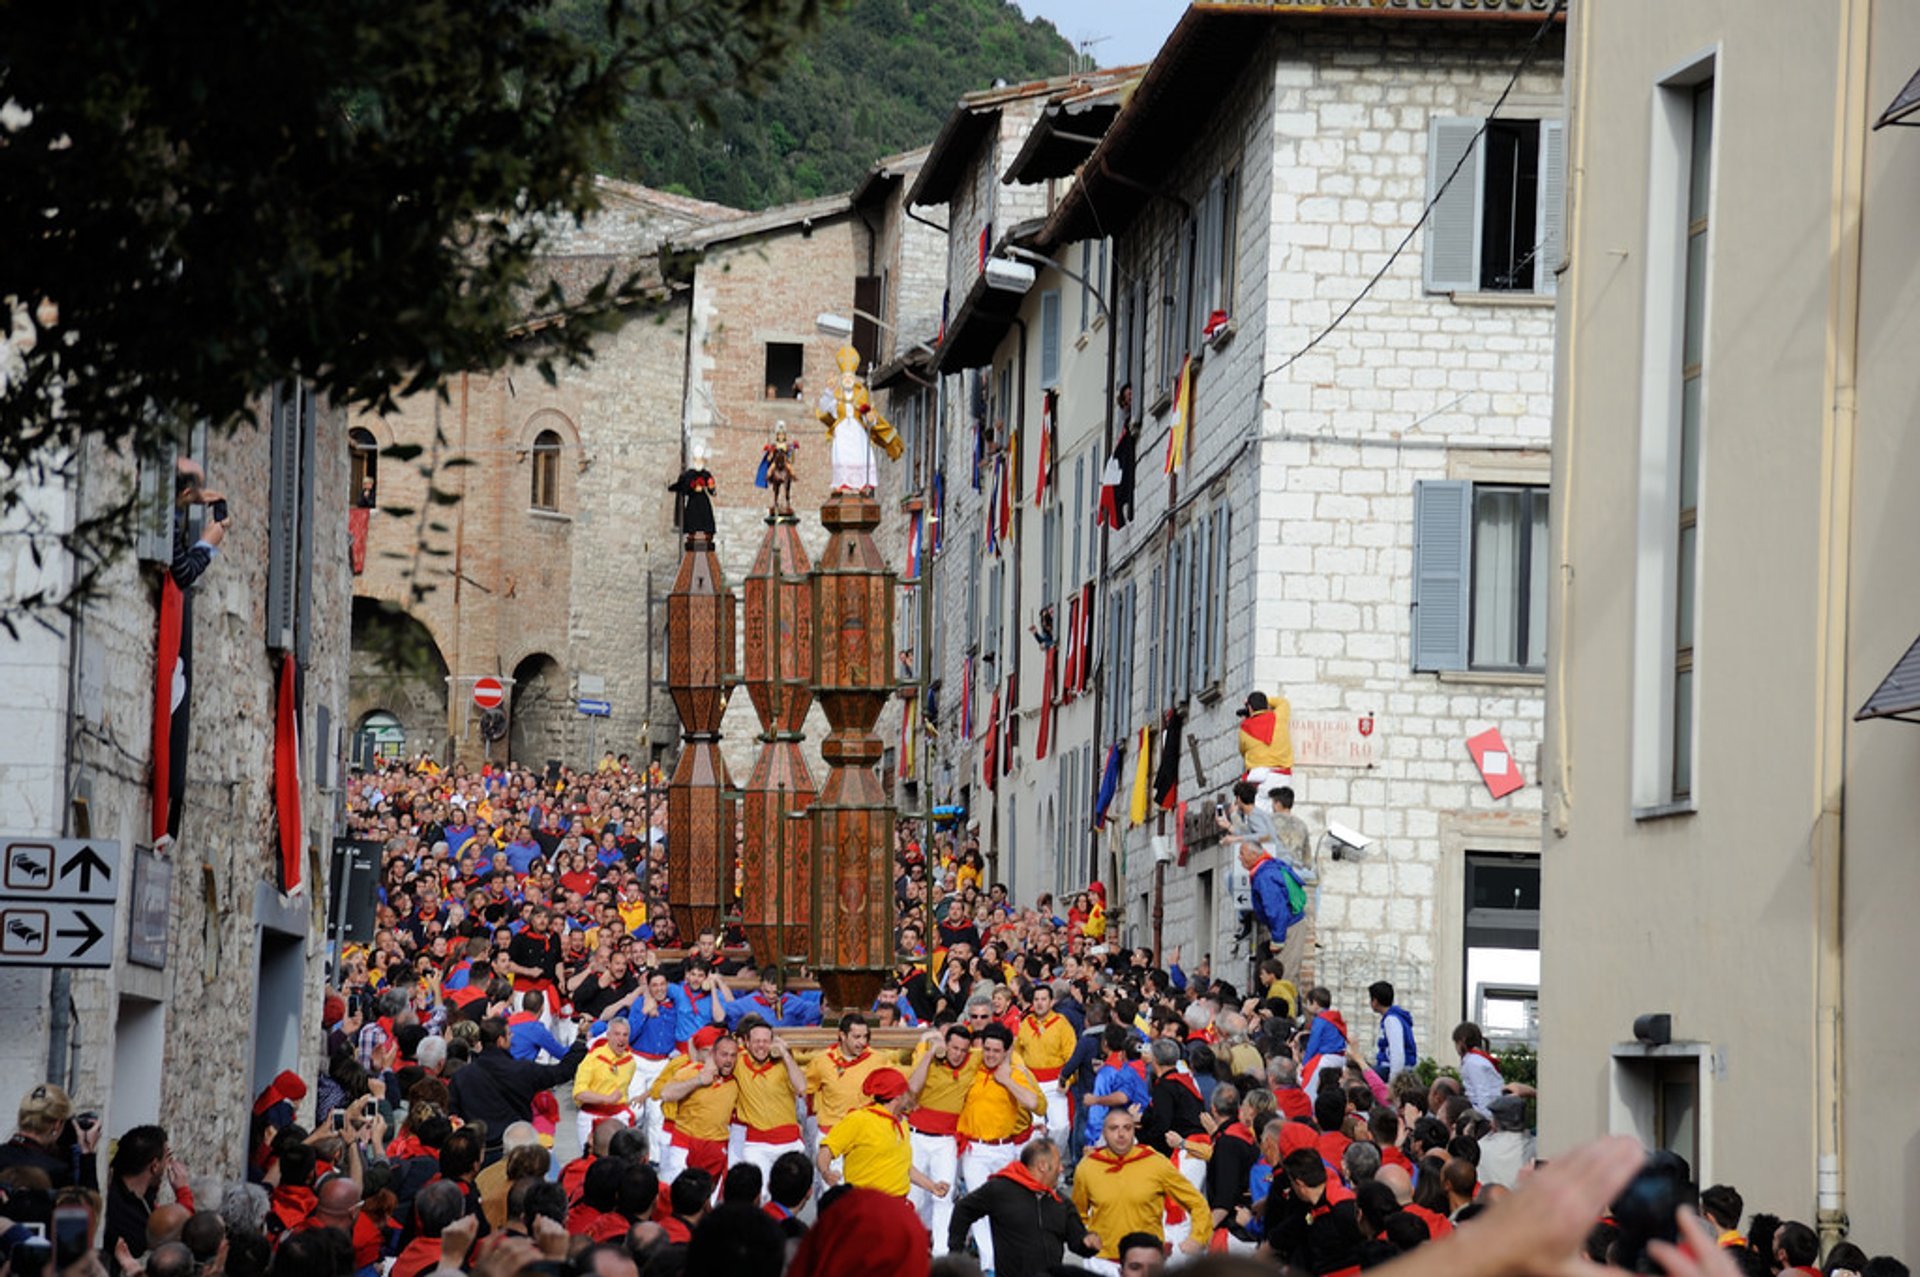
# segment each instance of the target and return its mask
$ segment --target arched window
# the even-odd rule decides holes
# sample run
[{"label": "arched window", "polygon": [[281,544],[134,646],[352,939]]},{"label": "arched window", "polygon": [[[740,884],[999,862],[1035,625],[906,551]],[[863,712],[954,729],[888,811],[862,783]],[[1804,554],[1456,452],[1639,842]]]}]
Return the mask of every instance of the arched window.
[{"label": "arched window", "polygon": [[351,491],[356,504],[370,508],[376,504],[378,445],[375,435],[365,428],[354,427],[349,434],[351,469]]},{"label": "arched window", "polygon": [[557,511],[559,492],[559,458],[562,447],[561,435],[552,430],[543,430],[536,436],[532,451],[532,490],[531,503],[534,510]]},{"label": "arched window", "polygon": [[355,763],[363,767],[375,767],[391,761],[404,759],[406,751],[406,735],[403,727],[395,716],[385,711],[374,711],[365,716],[356,735],[354,754]]}]

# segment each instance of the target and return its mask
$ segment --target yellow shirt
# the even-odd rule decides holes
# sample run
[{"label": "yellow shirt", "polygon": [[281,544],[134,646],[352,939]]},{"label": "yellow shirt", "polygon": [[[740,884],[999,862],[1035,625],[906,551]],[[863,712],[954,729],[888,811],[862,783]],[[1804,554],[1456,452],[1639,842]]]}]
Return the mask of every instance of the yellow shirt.
[{"label": "yellow shirt", "polygon": [[894,1066],[889,1059],[869,1049],[852,1061],[844,1060],[836,1044],[813,1057],[807,1067],[808,1099],[822,1133],[827,1132],[851,1112],[864,1106],[867,1101],[863,1088],[866,1078],[877,1069]]},{"label": "yellow shirt", "polygon": [[751,1057],[743,1053],[737,1063],[734,1076],[739,1087],[734,1117],[751,1131],[780,1133],[784,1139],[798,1139],[800,1135],[796,1112],[796,1098],[784,1063],[777,1054],[770,1055],[765,1064],[756,1064]]},{"label": "yellow shirt", "polygon": [[1073,1180],[1072,1199],[1088,1229],[1102,1239],[1101,1259],[1117,1260],[1119,1240],[1133,1232],[1145,1232],[1163,1241],[1164,1198],[1171,1194],[1194,1218],[1211,1218],[1207,1201],[1166,1157],[1137,1144],[1122,1163],[1103,1148],[1090,1151],[1080,1164]]},{"label": "yellow shirt", "polygon": [[1045,1114],[1046,1102],[1037,1082],[1025,1065],[1015,1061],[1010,1066],[1013,1075],[1039,1096],[1039,1107],[1031,1112],[983,1066],[977,1071],[963,1104],[958,1124],[958,1133],[971,1139],[986,1142],[1001,1142],[1023,1138],[1030,1129],[1033,1116]]},{"label": "yellow shirt", "polygon": [[618,901],[616,906],[623,926],[629,935],[647,921],[648,913],[646,902],[643,898],[630,901]]},{"label": "yellow shirt", "polygon": [[[913,1128],[931,1134],[951,1134],[956,1129],[958,1116],[980,1067],[980,1050],[973,1047],[962,1065],[956,1069],[946,1061],[944,1051],[928,1065],[922,1088],[917,1098],[917,1106],[908,1113],[909,1121]],[[933,1048],[923,1042],[915,1055],[912,1067],[917,1068],[922,1057]]]},{"label": "yellow shirt", "polygon": [[909,1190],[912,1149],[906,1123],[893,1117],[883,1106],[871,1105],[847,1114],[824,1140],[825,1146],[837,1157],[843,1158],[845,1181],[854,1187],[874,1189],[896,1197],[906,1197]]},{"label": "yellow shirt", "polygon": [[[617,1058],[605,1044],[590,1051],[581,1062],[575,1076],[573,1094],[578,1104],[580,1095],[589,1093],[610,1094],[622,1097],[627,1095],[636,1066],[636,1059],[629,1050]],[[597,1115],[609,1115],[625,1107],[624,1102],[611,1105],[587,1107],[587,1111]]]},{"label": "yellow shirt", "polygon": [[1016,1037],[1015,1050],[1020,1061],[1025,1064],[1042,1080],[1053,1080],[1075,1051],[1078,1040],[1070,1022],[1062,1015],[1053,1011],[1043,1023],[1031,1014],[1021,1020]]},{"label": "yellow shirt", "polygon": [[[728,1140],[731,1117],[737,1100],[738,1088],[736,1077],[728,1076],[701,1087],[674,1103],[663,1102],[663,1107],[673,1110],[667,1114],[676,1129],[692,1139],[715,1142]],[[655,1082],[649,1094],[659,1100],[666,1086],[696,1076],[705,1066],[688,1058],[680,1058],[669,1065]]]}]

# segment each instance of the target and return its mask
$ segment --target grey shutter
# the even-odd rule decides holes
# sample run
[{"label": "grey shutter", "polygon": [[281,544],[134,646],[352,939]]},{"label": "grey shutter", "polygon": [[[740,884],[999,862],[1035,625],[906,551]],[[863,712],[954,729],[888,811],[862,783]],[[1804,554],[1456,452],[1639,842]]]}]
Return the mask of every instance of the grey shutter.
[{"label": "grey shutter", "polygon": [[283,383],[272,391],[269,423],[271,468],[267,533],[268,563],[265,642],[269,649],[292,652],[296,644],[298,579],[300,556],[300,476],[302,456],[301,415],[302,394],[297,384]]},{"label": "grey shutter", "polygon": [[1135,349],[1131,375],[1133,391],[1130,422],[1136,424],[1141,421],[1146,402],[1149,397],[1147,382],[1147,321],[1150,310],[1151,289],[1146,279],[1142,278],[1135,286],[1133,337]]},{"label": "grey shutter", "polygon": [[1565,124],[1559,120],[1544,120],[1540,122],[1537,233],[1537,243],[1534,274],[1537,294],[1553,295],[1556,287],[1556,271],[1564,254],[1565,208]]},{"label": "grey shutter", "polygon": [[[1428,166],[1428,199],[1435,202],[1426,227],[1423,269],[1424,285],[1429,292],[1477,291],[1479,287],[1479,247],[1481,232],[1484,148],[1475,144],[1482,122],[1473,118],[1439,117],[1430,124]],[[1435,195],[1458,164],[1460,173],[1435,201]]]},{"label": "grey shutter", "polygon": [[1058,290],[1051,290],[1042,294],[1040,312],[1041,324],[1040,379],[1043,387],[1053,387],[1059,384],[1061,355],[1061,296]]},{"label": "grey shutter", "polygon": [[1418,481],[1415,486],[1414,594],[1412,624],[1412,664],[1415,671],[1463,670],[1468,664],[1469,566],[1472,525],[1472,484],[1461,480]]},{"label": "grey shutter", "polygon": [[303,669],[308,665],[311,638],[314,544],[314,487],[318,428],[315,396],[311,387],[302,386],[298,398],[300,430],[299,446],[300,470],[298,482],[296,515],[298,527],[295,584],[295,652],[297,661]]},{"label": "grey shutter", "polygon": [[1197,231],[1192,219],[1188,218],[1183,224],[1180,233],[1177,262],[1177,291],[1178,302],[1174,328],[1175,342],[1167,378],[1170,387],[1181,359],[1194,345],[1195,325],[1193,321],[1196,242]]},{"label": "grey shutter", "polygon": [[177,448],[171,442],[160,446],[154,457],[141,460],[138,466],[138,502],[134,539],[137,560],[147,563],[171,564],[175,517],[182,517],[175,504],[175,477],[177,462]]}]

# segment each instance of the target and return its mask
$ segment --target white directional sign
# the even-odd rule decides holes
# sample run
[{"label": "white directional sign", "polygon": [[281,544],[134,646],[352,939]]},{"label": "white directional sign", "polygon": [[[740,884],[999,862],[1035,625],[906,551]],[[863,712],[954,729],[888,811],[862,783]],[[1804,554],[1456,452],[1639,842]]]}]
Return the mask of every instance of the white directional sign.
[{"label": "white directional sign", "polygon": [[114,913],[112,903],[96,904],[51,901],[31,903],[8,901],[0,904],[0,966],[111,967],[113,959],[112,929]]},{"label": "white directional sign", "polygon": [[111,967],[114,954],[115,907],[122,861],[120,843],[108,840],[0,837],[0,967]]},{"label": "white directional sign", "polygon": [[121,866],[121,847],[115,840],[0,838],[0,900],[15,898],[113,903],[116,898]]}]

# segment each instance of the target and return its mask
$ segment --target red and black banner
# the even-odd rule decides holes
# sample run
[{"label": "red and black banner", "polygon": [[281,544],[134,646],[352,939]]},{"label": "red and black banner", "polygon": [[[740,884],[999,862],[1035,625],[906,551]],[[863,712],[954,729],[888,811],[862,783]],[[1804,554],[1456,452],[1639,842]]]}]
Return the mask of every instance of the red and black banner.
[{"label": "red and black banner", "polygon": [[278,680],[274,761],[274,789],[282,892],[295,895],[301,891],[304,850],[304,826],[299,768],[300,756],[299,729],[303,676],[293,653],[282,653]]},{"label": "red and black banner", "polygon": [[189,748],[192,626],[190,593],[181,589],[170,572],[163,569],[157,647],[152,739],[151,836],[156,847],[179,840]]}]

